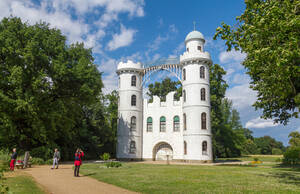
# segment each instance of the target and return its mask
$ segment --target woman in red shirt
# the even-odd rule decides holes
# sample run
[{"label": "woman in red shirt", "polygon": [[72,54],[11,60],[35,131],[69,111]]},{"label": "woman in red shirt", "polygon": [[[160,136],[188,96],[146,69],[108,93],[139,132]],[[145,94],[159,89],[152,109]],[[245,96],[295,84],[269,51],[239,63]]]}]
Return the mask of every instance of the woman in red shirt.
[{"label": "woman in red shirt", "polygon": [[84,155],[83,151],[82,150],[78,148],[76,151],[75,155],[75,159],[74,166],[75,164],[74,172],[74,176],[80,177],[79,176],[79,170],[82,163],[82,158]]}]

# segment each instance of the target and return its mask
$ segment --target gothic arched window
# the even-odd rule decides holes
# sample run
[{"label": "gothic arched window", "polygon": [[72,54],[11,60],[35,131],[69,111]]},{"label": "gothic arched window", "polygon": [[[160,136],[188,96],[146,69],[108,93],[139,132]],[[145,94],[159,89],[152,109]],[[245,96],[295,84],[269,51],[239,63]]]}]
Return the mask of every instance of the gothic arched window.
[{"label": "gothic arched window", "polygon": [[184,142],[184,155],[188,154],[187,153],[187,144],[185,140]]},{"label": "gothic arched window", "polygon": [[207,141],[203,141],[202,144],[202,155],[207,155]]},{"label": "gothic arched window", "polygon": [[131,106],[136,106],[136,95],[132,95],[131,98]]},{"label": "gothic arched window", "polygon": [[147,120],[147,132],[152,132],[153,126],[153,124],[152,117],[148,117]]},{"label": "gothic arched window", "polygon": [[187,130],[187,125],[186,118],[186,114],[184,112],[183,116],[183,120],[184,128],[183,126],[184,130]]},{"label": "gothic arched window", "polygon": [[136,131],[136,118],[137,117],[133,116],[131,118],[130,131]]},{"label": "gothic arched window", "polygon": [[129,152],[129,153],[133,154],[136,153],[136,142],[135,141],[131,141],[130,144],[129,149],[130,147]]},{"label": "gothic arched window", "polygon": [[201,91],[201,101],[205,101],[206,99],[206,95],[205,88],[202,88]]},{"label": "gothic arched window", "polygon": [[204,111],[201,115],[201,129],[207,129],[206,122],[206,114]]},{"label": "gothic arched window", "polygon": [[200,78],[203,78],[204,80],[205,76],[205,68],[206,67],[202,66],[200,68]]},{"label": "gothic arched window", "polygon": [[166,119],[163,115],[161,118],[160,116],[160,132],[166,132]]},{"label": "gothic arched window", "polygon": [[186,80],[186,69],[183,69],[183,80]]},{"label": "gothic arched window", "polygon": [[131,86],[136,86],[136,76],[134,74],[131,78]]},{"label": "gothic arched window", "polygon": [[174,116],[173,121],[173,131],[177,132],[180,131],[180,120],[179,116]]}]

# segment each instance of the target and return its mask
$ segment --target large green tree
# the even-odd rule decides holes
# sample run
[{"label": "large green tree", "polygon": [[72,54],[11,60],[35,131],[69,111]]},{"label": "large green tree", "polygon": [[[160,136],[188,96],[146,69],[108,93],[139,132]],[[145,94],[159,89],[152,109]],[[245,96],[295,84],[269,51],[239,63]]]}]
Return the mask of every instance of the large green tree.
[{"label": "large green tree", "polygon": [[287,124],[290,118],[294,117],[298,118],[300,105],[300,19],[300,5],[299,0],[245,0],[246,7],[244,12],[241,16],[237,17],[237,24],[232,26],[222,23],[222,27],[218,27],[214,39],[219,37],[226,41],[228,51],[235,49],[247,54],[247,56],[243,63],[252,80],[250,87],[257,91],[258,97],[254,105],[258,109],[263,109],[262,118],[272,118],[276,122]]},{"label": "large green tree", "polygon": [[98,97],[103,86],[101,79],[101,75],[93,61],[92,53],[90,49],[86,49],[83,44],[78,43],[70,45],[66,45],[66,39],[58,29],[51,29],[48,24],[42,23],[31,25],[24,23],[19,18],[12,17],[4,18],[0,23],[0,147],[9,147],[16,146],[19,148],[29,150],[41,147],[66,147],[74,146],[73,141],[80,132],[76,132],[79,119],[83,118],[84,111],[98,101]]}]

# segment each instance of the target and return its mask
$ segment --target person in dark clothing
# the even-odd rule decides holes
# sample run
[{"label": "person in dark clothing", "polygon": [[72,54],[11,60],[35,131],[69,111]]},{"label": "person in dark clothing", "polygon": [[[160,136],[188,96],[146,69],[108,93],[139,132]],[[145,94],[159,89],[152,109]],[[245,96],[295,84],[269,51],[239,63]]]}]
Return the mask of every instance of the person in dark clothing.
[{"label": "person in dark clothing", "polygon": [[10,170],[13,171],[14,171],[15,164],[17,157],[17,155],[16,148],[13,148],[13,154],[11,155]]},{"label": "person in dark clothing", "polygon": [[75,164],[74,172],[74,176],[79,177],[79,170],[82,163],[82,158],[84,155],[83,151],[82,150],[78,148],[76,151],[75,155],[75,159],[74,166]]}]

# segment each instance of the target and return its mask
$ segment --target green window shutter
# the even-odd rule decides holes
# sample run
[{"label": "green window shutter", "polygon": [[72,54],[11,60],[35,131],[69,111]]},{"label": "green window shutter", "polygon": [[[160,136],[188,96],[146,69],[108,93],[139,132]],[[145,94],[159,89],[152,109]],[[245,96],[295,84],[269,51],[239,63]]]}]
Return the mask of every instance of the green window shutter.
[{"label": "green window shutter", "polygon": [[147,119],[147,123],[152,123],[152,117],[148,117]]},{"label": "green window shutter", "polygon": [[165,122],[166,120],[166,118],[164,116],[160,118],[161,123],[162,122]]},{"label": "green window shutter", "polygon": [[180,121],[179,116],[175,116],[174,118],[174,122],[179,122]]}]

